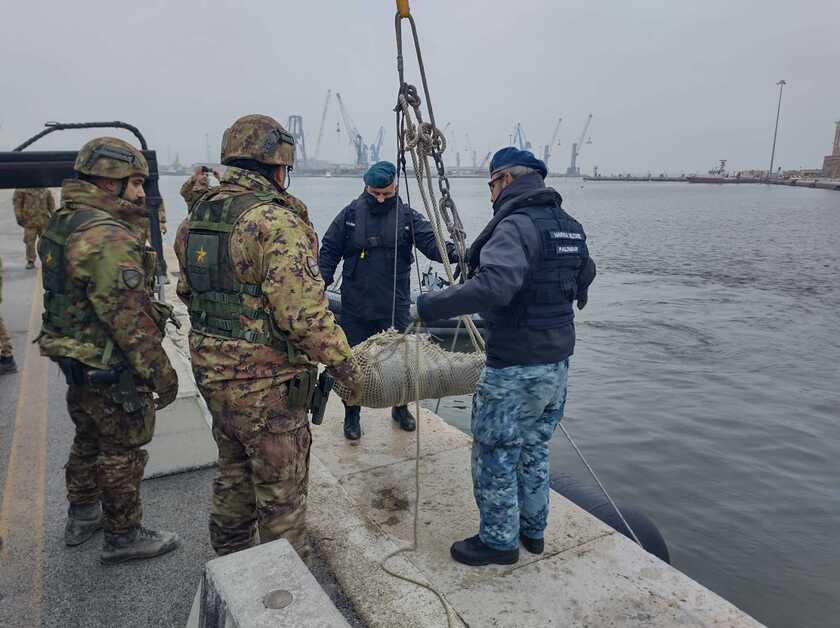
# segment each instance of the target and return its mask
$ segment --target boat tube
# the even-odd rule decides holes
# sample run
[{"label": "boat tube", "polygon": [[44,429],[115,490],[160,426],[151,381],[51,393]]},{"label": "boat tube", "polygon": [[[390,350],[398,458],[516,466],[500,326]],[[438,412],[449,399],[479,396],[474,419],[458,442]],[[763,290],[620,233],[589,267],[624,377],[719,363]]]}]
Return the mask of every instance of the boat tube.
[{"label": "boat tube", "polygon": [[[599,487],[584,485],[573,476],[562,472],[551,472],[550,484],[553,489],[618,532],[633,540],[633,537]],[[617,504],[622,514],[635,533],[645,550],[667,563],[670,564],[669,552],[664,538],[652,520],[637,508],[622,504]]]},{"label": "boat tube", "polygon": [[[465,339],[470,338],[462,323],[459,327],[458,318],[447,319],[428,322],[424,322],[424,327],[431,335],[443,338],[450,338],[455,335],[456,329],[460,328],[459,336]],[[340,323],[341,305],[341,297],[340,292],[334,289],[328,289],[326,292],[329,302],[330,309],[336,316]],[[483,332],[484,322],[480,315],[474,314],[472,318],[480,333]],[[412,296],[412,302],[414,302],[416,296]]]}]

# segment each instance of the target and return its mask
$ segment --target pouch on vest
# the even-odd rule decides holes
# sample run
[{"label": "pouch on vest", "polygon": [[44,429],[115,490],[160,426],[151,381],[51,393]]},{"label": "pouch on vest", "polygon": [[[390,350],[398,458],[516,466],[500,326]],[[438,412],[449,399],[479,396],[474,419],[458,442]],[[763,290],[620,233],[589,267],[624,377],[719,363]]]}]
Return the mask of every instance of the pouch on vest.
[{"label": "pouch on vest", "polygon": [[197,292],[206,292],[212,289],[212,278],[211,274],[215,273],[218,266],[218,261],[219,240],[217,235],[197,233],[193,232],[188,235],[187,260],[188,276],[190,287]]}]

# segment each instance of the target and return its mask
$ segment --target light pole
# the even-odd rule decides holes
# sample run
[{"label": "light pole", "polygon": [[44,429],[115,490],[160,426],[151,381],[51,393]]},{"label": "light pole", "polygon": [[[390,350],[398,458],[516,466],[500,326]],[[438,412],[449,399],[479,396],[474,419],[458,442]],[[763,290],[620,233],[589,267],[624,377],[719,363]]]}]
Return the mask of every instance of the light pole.
[{"label": "light pole", "polygon": [[772,147],[770,165],[768,173],[768,179],[773,176],[773,171],[775,154],[775,150],[778,131],[783,86],[787,84],[785,80],[780,80],[777,84],[779,87],[779,95],[773,142]]}]

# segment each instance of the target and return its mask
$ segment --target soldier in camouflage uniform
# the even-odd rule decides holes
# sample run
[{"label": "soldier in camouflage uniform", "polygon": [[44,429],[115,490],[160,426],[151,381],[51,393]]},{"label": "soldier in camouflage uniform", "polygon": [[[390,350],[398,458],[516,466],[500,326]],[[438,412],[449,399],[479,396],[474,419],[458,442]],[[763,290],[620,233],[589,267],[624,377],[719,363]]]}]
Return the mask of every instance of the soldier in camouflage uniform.
[{"label": "soldier in camouflage uniform", "polygon": [[49,189],[39,188],[22,188],[14,191],[13,202],[17,223],[24,228],[24,241],[26,249],[27,269],[33,268],[37,253],[36,244],[55,209],[55,204],[53,196]]},{"label": "soldier in camouflage uniform", "polygon": [[[13,349],[9,335],[2,317],[0,314],[0,375],[17,372],[17,367],[13,355]],[[2,258],[0,258],[0,304],[2,304],[2,279],[3,275],[2,262]]]},{"label": "soldier in camouflage uniform", "polygon": [[142,187],[149,168],[143,155],[129,144],[116,138],[97,138],[81,147],[74,167],[79,178],[66,180],[62,187],[62,205],[48,225],[39,245],[44,285],[43,328],[38,340],[42,354],[57,362],[68,380],[67,405],[77,430],[66,467],[67,496],[70,503],[64,541],[71,547],[87,541],[104,523],[105,537],[101,559],[104,564],[161,555],[178,547],[176,534],[152,531],[141,527],[140,485],[148,455],[142,447],[152,439],[156,410],[174,401],[178,388],[177,377],[161,345],[170,309],[151,300],[156,256],[145,244],[149,223]]},{"label": "soldier in camouflage uniform", "polygon": [[189,215],[178,229],[175,247],[181,270],[177,291],[189,308],[192,326],[190,339],[193,373],[213,416],[213,434],[219,449],[218,475],[214,483],[210,533],[212,546],[220,556],[253,546],[258,528],[260,542],[286,537],[302,557],[308,553],[304,530],[311,436],[306,414],[319,362],[352,388],[357,377],[347,339],[330,312],[318,266],[317,237],[304,204],[285,190],[294,158],[294,140],[275,119],[254,114],[239,119],[223,134],[221,162],[228,166],[218,185],[196,199],[190,197],[195,185],[186,185],[185,201],[192,202]]}]

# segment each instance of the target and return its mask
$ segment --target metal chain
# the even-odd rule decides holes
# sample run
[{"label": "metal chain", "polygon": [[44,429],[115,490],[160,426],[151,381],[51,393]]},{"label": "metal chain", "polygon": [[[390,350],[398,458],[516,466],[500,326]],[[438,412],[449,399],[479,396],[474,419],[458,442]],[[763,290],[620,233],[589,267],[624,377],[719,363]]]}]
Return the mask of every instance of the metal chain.
[{"label": "metal chain", "polygon": [[[419,98],[415,86],[405,84],[401,87],[398,102],[398,113],[402,113],[404,139],[403,146],[410,155],[426,213],[432,224],[436,242],[449,283],[455,283],[453,270],[449,260],[441,222],[443,220],[455,244],[458,262],[461,267],[461,272],[465,277],[466,265],[466,236],[463,228],[457,229],[453,220],[447,223],[435,199],[435,192],[429,160],[436,144],[439,160],[443,163],[439,148],[445,148],[445,141],[434,140],[443,136],[434,126],[423,121]],[[461,316],[476,350],[484,351],[484,341],[471,318],[467,316]],[[451,215],[458,215],[450,195],[441,199],[442,203],[448,198],[447,206],[451,208]]]}]

